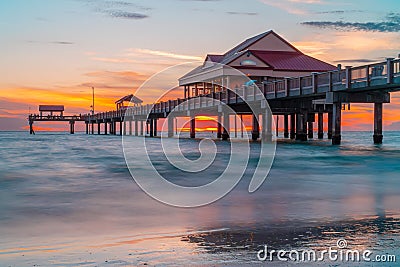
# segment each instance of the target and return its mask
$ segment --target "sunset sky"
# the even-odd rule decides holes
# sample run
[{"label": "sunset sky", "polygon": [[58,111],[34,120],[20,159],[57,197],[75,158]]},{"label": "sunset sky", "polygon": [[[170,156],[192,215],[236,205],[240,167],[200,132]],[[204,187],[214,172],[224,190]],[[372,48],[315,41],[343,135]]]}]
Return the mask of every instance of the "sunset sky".
[{"label": "sunset sky", "polygon": [[[134,92],[148,77],[170,66],[185,62],[202,60],[207,53],[223,53],[248,37],[272,29],[305,53],[330,63],[356,66],[384,60],[388,57],[397,57],[400,52],[400,13],[400,2],[396,0],[369,1],[363,0],[279,0],[79,0],[15,0],[0,2],[0,130],[24,130],[27,124],[26,118],[29,111],[36,112],[39,104],[65,104],[67,114],[88,113],[91,103],[91,86],[96,87],[96,111],[105,111],[114,109],[114,101],[123,96]],[[372,130],[372,105],[353,105],[352,110],[344,112],[344,130]],[[392,94],[392,103],[384,105],[384,130],[400,130],[400,94]]]}]

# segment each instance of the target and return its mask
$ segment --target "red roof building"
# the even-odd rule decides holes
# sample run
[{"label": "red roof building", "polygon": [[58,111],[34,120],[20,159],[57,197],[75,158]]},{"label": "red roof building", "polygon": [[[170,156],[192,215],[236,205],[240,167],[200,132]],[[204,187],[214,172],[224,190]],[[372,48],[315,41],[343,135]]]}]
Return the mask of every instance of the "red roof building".
[{"label": "red roof building", "polygon": [[271,30],[248,39],[221,55],[209,54],[202,65],[196,68],[179,79],[179,84],[184,87],[185,97],[204,94],[212,92],[224,90],[224,87],[235,88],[243,84],[235,84],[235,79],[229,77],[232,72],[228,69],[234,69],[258,83],[282,79],[286,77],[296,77],[309,75],[313,72],[322,72],[336,70],[335,66],[304,54],[280,36]]}]

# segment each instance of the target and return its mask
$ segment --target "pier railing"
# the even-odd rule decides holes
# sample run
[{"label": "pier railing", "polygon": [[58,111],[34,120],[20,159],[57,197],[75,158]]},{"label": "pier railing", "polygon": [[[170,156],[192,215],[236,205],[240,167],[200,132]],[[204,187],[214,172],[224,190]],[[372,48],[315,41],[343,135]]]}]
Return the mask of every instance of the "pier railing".
[{"label": "pier railing", "polygon": [[[347,90],[359,90],[382,86],[389,84],[398,84],[400,87],[400,59],[388,59],[387,61],[358,67],[348,67],[329,72],[315,73],[306,76],[291,78],[247,86],[243,86],[232,91],[228,91],[215,92],[199,97],[193,97],[185,99],[179,99],[163,101],[157,103],[144,105],[136,107],[129,107],[125,109],[100,113],[92,115],[88,114],[81,117],[86,121],[103,120],[118,118],[122,119],[127,116],[144,115],[152,113],[167,113],[179,106],[178,111],[184,111],[189,109],[213,107],[217,104],[216,100],[229,104],[243,103],[245,101],[256,101],[264,98],[273,99],[322,94],[327,92],[331,92]],[[256,90],[257,86],[261,90]],[[194,101],[185,101],[190,99]]]}]

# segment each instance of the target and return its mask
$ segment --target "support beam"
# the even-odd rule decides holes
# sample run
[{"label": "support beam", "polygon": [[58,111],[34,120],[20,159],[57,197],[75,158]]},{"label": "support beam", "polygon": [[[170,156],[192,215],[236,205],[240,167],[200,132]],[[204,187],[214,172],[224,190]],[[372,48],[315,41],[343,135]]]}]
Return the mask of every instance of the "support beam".
[{"label": "support beam", "polygon": [[108,124],[105,120],[104,127],[104,134],[107,135],[107,126]]},{"label": "support beam", "polygon": [[296,134],[296,140],[305,141],[307,141],[307,122],[305,113],[298,113],[297,116],[296,123],[297,121]]},{"label": "support beam", "polygon": [[[89,123],[87,122],[85,122],[86,130],[86,134],[89,134]],[[31,128],[32,128],[32,127],[30,124]]]},{"label": "support beam", "polygon": [[30,130],[30,134],[34,134],[33,125],[33,121],[29,121]]},{"label": "support beam", "polygon": [[225,112],[223,115],[223,121],[224,119],[223,127],[222,140],[229,140],[230,136],[229,135],[230,124],[229,113]]},{"label": "support beam", "polygon": [[323,123],[324,123],[323,121],[324,117],[323,119],[323,113],[321,112],[319,113],[318,114],[318,139],[322,139],[324,138]]},{"label": "support beam", "polygon": [[154,137],[158,136],[158,130],[157,123],[158,119],[154,119],[153,121],[154,125],[153,129],[154,131],[153,137],[154,135]]},{"label": "support beam", "polygon": [[144,134],[144,122],[142,119],[140,122],[140,135],[143,136]]},{"label": "support beam", "polygon": [[135,136],[138,136],[139,134],[139,128],[138,123],[139,125],[138,120],[135,120]]},{"label": "support beam", "polygon": [[97,134],[100,135],[101,133],[101,123],[100,122],[97,123],[98,125],[97,133],[98,132]]},{"label": "support beam", "polygon": [[333,122],[333,114],[332,112],[328,112],[328,139],[332,139],[332,134],[333,130],[332,132]]},{"label": "support beam", "polygon": [[168,123],[168,137],[171,138],[174,136],[174,120],[175,118],[171,115],[167,117]]},{"label": "support beam", "polygon": [[272,142],[272,127],[273,115],[270,109],[268,108],[263,112],[262,113],[262,135],[261,137],[263,142]]},{"label": "support beam", "polygon": [[276,135],[278,138],[279,134],[279,115],[276,115],[276,120],[275,124],[276,128]]},{"label": "support beam", "polygon": [[234,124],[235,138],[237,138],[238,137],[237,132],[237,116],[235,113],[234,120]]},{"label": "support beam", "polygon": [[132,120],[129,120],[129,135],[132,135]]},{"label": "support beam", "polygon": [[284,138],[289,138],[289,116],[288,114],[284,114]]},{"label": "support beam", "polygon": [[296,137],[296,114],[294,113],[293,112],[290,116],[291,121],[290,122],[290,139],[295,139]]},{"label": "support beam", "polygon": [[190,125],[190,138],[195,138],[196,136],[196,120],[195,116],[191,116]]},{"label": "support beam", "polygon": [[122,134],[125,135],[127,135],[127,129],[126,120],[124,120],[123,123],[123,130]]},{"label": "support beam", "polygon": [[123,122],[121,121],[120,120],[119,125],[120,134],[122,137],[123,133]]},{"label": "support beam", "polygon": [[314,137],[314,123],[310,121],[308,123],[308,137],[309,139],[313,139]]},{"label": "support beam", "polygon": [[91,125],[91,133],[93,136],[94,132],[94,122],[92,122]]},{"label": "support beam", "polygon": [[240,118],[240,122],[241,134],[241,138],[244,138],[244,129],[245,125],[244,127],[243,115],[241,113]]},{"label": "support beam", "polygon": [[383,122],[382,116],[383,114],[383,104],[381,103],[375,103],[374,106],[374,132],[373,139],[375,144],[382,144],[383,140],[383,126],[382,128]]},{"label": "support beam", "polygon": [[153,119],[150,119],[149,122],[150,130],[149,128],[149,133],[150,137],[154,137],[154,130]]},{"label": "support beam", "polygon": [[221,114],[218,114],[218,118],[217,129],[217,137],[218,139],[222,138],[222,121]]},{"label": "support beam", "polygon": [[260,136],[260,130],[258,118],[258,114],[253,114],[252,127],[252,139],[253,141],[257,141],[257,140]]},{"label": "support beam", "polygon": [[333,129],[332,136],[332,144],[335,145],[339,145],[341,142],[341,113],[342,107],[341,103],[334,103],[333,106],[333,122],[332,129]]},{"label": "support beam", "polygon": [[75,133],[74,129],[75,121],[70,121],[70,134],[74,134]]}]

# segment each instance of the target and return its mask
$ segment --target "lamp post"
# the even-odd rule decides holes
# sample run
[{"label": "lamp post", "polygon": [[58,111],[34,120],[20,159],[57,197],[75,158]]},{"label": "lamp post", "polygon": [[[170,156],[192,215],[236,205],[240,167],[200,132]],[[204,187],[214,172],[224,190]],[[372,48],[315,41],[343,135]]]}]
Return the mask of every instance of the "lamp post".
[{"label": "lamp post", "polygon": [[94,87],[92,87],[92,115],[94,115],[95,111],[94,96],[95,92],[94,94]]}]

